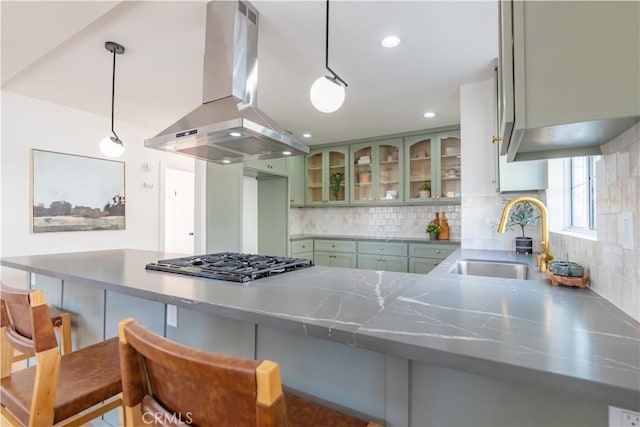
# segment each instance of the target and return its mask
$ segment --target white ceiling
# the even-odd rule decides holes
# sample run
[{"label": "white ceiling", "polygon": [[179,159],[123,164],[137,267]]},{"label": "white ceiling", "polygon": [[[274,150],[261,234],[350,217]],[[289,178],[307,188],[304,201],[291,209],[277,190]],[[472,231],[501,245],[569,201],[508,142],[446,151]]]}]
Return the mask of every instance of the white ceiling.
[{"label": "white ceiling", "polygon": [[[314,138],[302,142],[314,144],[342,141],[430,128],[459,123],[459,84],[492,78],[493,58],[497,57],[497,1],[351,1],[333,0],[330,4],[330,67],[348,83],[345,104],[333,114],[319,113],[310,104],[308,93],[313,80],[324,74],[325,1],[254,1],[260,15],[258,107],[301,141],[301,132],[310,131]],[[111,71],[112,55],[104,49],[104,41],[113,40],[125,46],[126,53],[117,57],[116,84],[116,119],[146,127],[153,133],[159,132],[198,106],[201,100],[206,2],[173,1],[75,2],[47,1],[42,2],[2,1],[2,89],[110,117]],[[378,42],[388,33],[397,33],[404,41],[396,49],[383,49]],[[436,111],[436,119],[426,119],[421,116],[426,111]]]}]

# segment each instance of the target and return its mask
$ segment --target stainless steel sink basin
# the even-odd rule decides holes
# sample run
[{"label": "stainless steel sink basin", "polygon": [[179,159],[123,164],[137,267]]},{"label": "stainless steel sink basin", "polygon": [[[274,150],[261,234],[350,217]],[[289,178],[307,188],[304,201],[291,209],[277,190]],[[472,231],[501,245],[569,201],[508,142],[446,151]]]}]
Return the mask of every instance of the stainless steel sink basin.
[{"label": "stainless steel sink basin", "polygon": [[468,259],[461,259],[456,262],[450,272],[456,274],[479,276],[514,279],[527,280],[537,280],[536,273],[532,270],[528,264],[522,263],[499,261],[476,260]]}]

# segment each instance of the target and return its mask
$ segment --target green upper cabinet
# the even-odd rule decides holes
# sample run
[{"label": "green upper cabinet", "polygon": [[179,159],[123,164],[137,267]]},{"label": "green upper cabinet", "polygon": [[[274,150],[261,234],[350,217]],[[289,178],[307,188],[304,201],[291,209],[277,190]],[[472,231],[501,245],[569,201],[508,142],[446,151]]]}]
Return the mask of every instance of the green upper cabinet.
[{"label": "green upper cabinet", "polygon": [[306,158],[306,204],[311,205],[334,204],[344,204],[348,203],[347,192],[349,176],[348,159],[348,148],[344,147],[331,147],[322,150],[312,151]]},{"label": "green upper cabinet", "polygon": [[461,143],[459,131],[450,131],[436,134],[436,144],[440,162],[438,170],[440,181],[439,190],[436,196],[437,198],[460,199],[461,193]]},{"label": "green upper cabinet", "polygon": [[286,158],[289,178],[289,202],[291,206],[298,207],[304,205],[304,183],[305,181],[304,174],[305,158],[301,154],[300,156],[294,156]]},{"label": "green upper cabinet", "polygon": [[459,131],[450,131],[431,134],[413,136],[405,138],[405,158],[406,168],[405,179],[407,191],[405,197],[406,201],[415,202],[426,202],[445,199],[451,201],[459,201],[461,189],[461,144]]},{"label": "green upper cabinet", "polygon": [[356,204],[379,203],[395,203],[403,201],[403,155],[404,149],[402,139],[398,138],[381,141],[351,145],[351,158],[354,165],[352,170],[351,203]]},{"label": "green upper cabinet", "polygon": [[435,147],[434,149],[435,134],[414,136],[405,138],[405,153],[406,175],[405,179],[406,185],[406,190],[405,201],[427,201],[431,199],[433,192],[435,179],[433,166]]}]

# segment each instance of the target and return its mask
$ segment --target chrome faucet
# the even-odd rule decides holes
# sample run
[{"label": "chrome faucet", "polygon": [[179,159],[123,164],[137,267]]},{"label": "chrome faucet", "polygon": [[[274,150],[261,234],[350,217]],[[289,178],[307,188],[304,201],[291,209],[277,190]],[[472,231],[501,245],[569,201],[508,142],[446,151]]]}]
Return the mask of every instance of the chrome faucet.
[{"label": "chrome faucet", "polygon": [[547,271],[547,265],[549,261],[553,260],[553,256],[549,251],[548,212],[544,204],[540,200],[530,197],[520,197],[510,201],[505,205],[497,231],[501,233],[504,233],[506,229],[507,218],[510,210],[515,205],[522,202],[528,202],[534,204],[541,211],[542,225],[542,238],[540,244],[542,254],[541,252],[537,257],[537,264],[541,272]]}]

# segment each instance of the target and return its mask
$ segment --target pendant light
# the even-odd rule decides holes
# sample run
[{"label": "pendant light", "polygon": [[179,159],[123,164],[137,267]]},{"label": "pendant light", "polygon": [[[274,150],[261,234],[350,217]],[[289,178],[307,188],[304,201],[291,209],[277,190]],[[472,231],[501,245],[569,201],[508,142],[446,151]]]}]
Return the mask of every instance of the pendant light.
[{"label": "pendant light", "polygon": [[103,138],[100,142],[100,149],[103,154],[109,157],[119,157],[124,153],[125,149],[123,142],[120,139],[115,132],[114,127],[114,109],[115,87],[115,78],[116,56],[118,54],[122,54],[125,52],[125,48],[120,44],[110,41],[105,42],[105,47],[109,52],[113,53],[112,85],[111,108],[111,131],[113,135]]},{"label": "pendant light", "polygon": [[328,63],[329,49],[329,0],[326,0],[326,7],[325,62],[326,68],[333,76],[323,76],[317,79],[310,88],[310,98],[313,105],[317,110],[326,113],[331,113],[338,110],[342,105],[345,99],[345,88],[348,84],[341,78],[330,68]]}]

